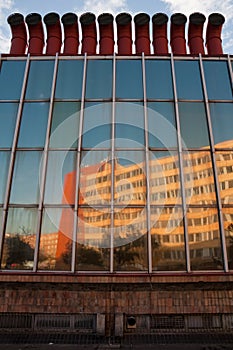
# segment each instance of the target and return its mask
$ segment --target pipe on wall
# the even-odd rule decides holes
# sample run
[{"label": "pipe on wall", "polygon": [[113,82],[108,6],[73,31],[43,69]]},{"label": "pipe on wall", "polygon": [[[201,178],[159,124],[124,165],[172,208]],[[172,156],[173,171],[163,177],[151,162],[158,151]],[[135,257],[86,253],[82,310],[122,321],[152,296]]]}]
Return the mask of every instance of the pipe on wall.
[{"label": "pipe on wall", "polygon": [[11,43],[10,54],[14,55],[18,55],[25,54],[26,49],[27,45],[27,33],[23,15],[19,13],[14,13],[8,17],[7,21],[10,26],[12,35]]},{"label": "pipe on wall", "polygon": [[168,46],[167,31],[167,27],[168,17],[166,14],[162,13],[157,13],[152,16],[153,29],[153,42],[154,54],[157,55],[168,54]]},{"label": "pipe on wall", "polygon": [[88,13],[82,14],[80,18],[80,21],[82,29],[82,46],[81,53],[83,54],[87,53],[89,55],[95,55],[96,53],[97,39],[96,18],[94,14],[89,12]]},{"label": "pipe on wall", "polygon": [[135,27],[135,38],[136,54],[141,54],[144,52],[145,56],[150,54],[150,39],[149,26],[150,18],[148,14],[144,13],[140,13],[134,17]]},{"label": "pipe on wall", "polygon": [[64,30],[64,46],[63,53],[67,55],[74,55],[78,53],[79,43],[78,19],[77,15],[74,13],[67,13],[62,16],[61,20],[63,24]]},{"label": "pipe on wall", "polygon": [[222,27],[225,21],[225,19],[223,15],[218,13],[212,13],[208,18],[208,22],[206,34],[206,43],[208,54],[209,55],[221,55],[223,54],[222,41],[221,37]]},{"label": "pipe on wall", "polygon": [[117,38],[118,54],[121,55],[132,55],[132,17],[130,14],[126,13],[121,13],[116,16],[117,32]]},{"label": "pipe on wall", "polygon": [[173,54],[182,55],[187,53],[186,49],[185,30],[185,25],[187,21],[187,17],[184,14],[178,13],[171,15],[171,23],[170,32],[171,30],[170,37],[170,43],[172,50]]},{"label": "pipe on wall", "polygon": [[99,33],[100,37],[99,44],[100,45],[99,52],[102,55],[112,55],[114,52],[114,33],[113,22],[114,18],[113,18],[112,14],[107,13],[103,13],[98,17],[99,29]]},{"label": "pipe on wall", "polygon": [[60,16],[56,13],[51,12],[44,16],[44,22],[46,26],[47,32],[47,41],[46,54],[51,55],[55,55],[56,53],[60,53],[62,41],[62,34],[61,29]]},{"label": "pipe on wall", "polygon": [[27,15],[25,20],[27,24],[29,33],[29,40],[28,53],[33,54],[38,54],[38,55],[42,54],[44,45],[44,33],[41,15],[37,13],[32,13],[28,15]]},{"label": "pipe on wall", "polygon": [[189,17],[188,38],[188,44],[190,52],[190,54],[196,55],[199,54],[205,54],[204,46],[203,33],[203,28],[206,18],[203,14],[197,12],[192,14]]}]

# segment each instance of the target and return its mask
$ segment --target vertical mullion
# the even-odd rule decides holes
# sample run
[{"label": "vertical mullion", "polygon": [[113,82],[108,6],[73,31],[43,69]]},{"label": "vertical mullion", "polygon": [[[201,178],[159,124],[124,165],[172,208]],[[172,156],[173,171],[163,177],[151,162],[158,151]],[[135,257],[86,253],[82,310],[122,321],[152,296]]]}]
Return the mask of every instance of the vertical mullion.
[{"label": "vertical mullion", "polygon": [[75,273],[76,257],[76,243],[77,239],[78,219],[78,214],[79,192],[80,171],[81,155],[82,136],[83,128],[84,111],[85,103],[85,90],[86,82],[87,60],[87,55],[85,52],[84,59],[83,75],[82,88],[81,105],[80,112],[79,131],[79,135],[77,148],[76,173],[76,181],[75,198],[74,219],[73,233],[72,252],[71,271]]},{"label": "vertical mullion", "polygon": [[115,171],[115,116],[116,94],[116,55],[114,52],[113,63],[113,76],[112,97],[112,125],[111,146],[111,218],[110,239],[110,272],[113,273],[114,269],[114,193],[115,179],[114,175]]},{"label": "vertical mullion", "polygon": [[55,91],[57,74],[58,64],[58,54],[56,54],[56,56],[54,66],[52,85],[51,93],[50,98],[50,102],[48,118],[47,130],[44,149],[43,160],[41,175],[40,190],[40,199],[38,213],[38,220],[36,236],[35,251],[34,260],[33,271],[35,272],[37,269],[39,251],[40,237],[40,233],[42,224],[43,212],[43,207],[45,191],[46,174],[48,159],[48,150],[49,146],[50,132],[52,120],[53,106]]},{"label": "vertical mullion", "polygon": [[233,71],[231,62],[230,57],[230,55],[228,55],[228,67],[230,75],[231,84],[232,90],[233,88]]},{"label": "vertical mullion", "polygon": [[220,190],[218,178],[218,174],[216,162],[215,147],[212,126],[210,112],[208,96],[205,78],[204,71],[203,63],[202,59],[202,55],[200,53],[199,57],[200,69],[201,73],[202,83],[204,94],[205,105],[207,118],[207,122],[209,131],[210,143],[211,153],[213,168],[214,180],[215,182],[216,196],[218,208],[218,212],[220,228],[220,232],[222,247],[223,258],[224,268],[225,272],[228,272],[228,263],[227,256],[226,243],[224,229],[221,198],[220,194]]},{"label": "vertical mullion", "polygon": [[150,161],[149,152],[149,148],[148,131],[149,133],[148,124],[147,102],[146,80],[145,58],[144,52],[142,55],[142,62],[143,84],[144,106],[144,125],[145,131],[144,129],[145,139],[145,159],[146,165],[145,169],[146,175],[146,188],[147,192],[146,196],[147,218],[147,234],[148,256],[148,269],[149,273],[152,273],[153,266],[152,265],[152,252],[151,231],[151,218],[150,197],[150,166],[149,168]]},{"label": "vertical mullion", "polygon": [[20,99],[18,109],[16,122],[15,129],[12,146],[11,153],[9,168],[7,182],[6,186],[6,190],[3,209],[2,226],[0,237],[0,257],[2,254],[3,242],[4,232],[5,230],[7,217],[8,207],[10,197],[10,193],[13,176],[14,167],[16,154],[16,150],[19,133],[20,125],[22,116],[22,112],[24,100],[25,95],[29,69],[30,63],[30,54],[28,54],[25,69],[22,87]]},{"label": "vertical mullion", "polygon": [[171,60],[172,74],[173,86],[175,105],[175,113],[177,129],[178,143],[179,168],[180,174],[181,189],[182,203],[183,214],[184,234],[185,241],[186,261],[186,266],[187,272],[191,272],[190,259],[189,243],[188,234],[188,229],[187,214],[186,216],[187,209],[185,191],[184,170],[183,164],[182,149],[181,133],[180,124],[179,114],[178,99],[177,94],[176,77],[175,73],[174,58],[172,53],[171,56]]}]

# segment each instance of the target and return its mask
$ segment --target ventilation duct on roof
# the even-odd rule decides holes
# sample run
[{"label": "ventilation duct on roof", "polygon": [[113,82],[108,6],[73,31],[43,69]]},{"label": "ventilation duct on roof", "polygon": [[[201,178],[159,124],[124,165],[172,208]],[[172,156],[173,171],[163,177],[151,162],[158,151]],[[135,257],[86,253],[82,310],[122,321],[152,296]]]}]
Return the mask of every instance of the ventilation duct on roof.
[{"label": "ventilation duct on roof", "polygon": [[112,15],[108,13],[102,13],[98,18],[99,28],[100,40],[99,42],[100,46],[99,53],[102,55],[110,55],[114,53],[114,36],[113,21],[114,19]]},{"label": "ventilation duct on roof", "polygon": [[136,54],[141,54],[144,52],[145,56],[150,54],[150,39],[149,26],[150,18],[148,14],[144,13],[140,13],[134,17],[135,27],[135,38]]},{"label": "ventilation duct on roof", "polygon": [[170,26],[171,31],[171,35],[170,43],[172,50],[173,54],[186,54],[186,49],[185,30],[185,25],[187,21],[187,19],[185,15],[180,13],[176,13],[171,16],[171,28]]},{"label": "ventilation duct on roof", "polygon": [[214,13],[209,16],[208,21],[206,36],[206,43],[208,54],[213,56],[216,55],[222,55],[223,53],[221,35],[222,27],[225,21],[225,20],[224,16],[218,13]]},{"label": "ventilation duct on roof", "polygon": [[29,42],[28,53],[33,54],[38,54],[38,55],[42,54],[44,45],[44,33],[41,14],[36,13],[32,13],[28,15],[27,15],[25,20],[27,24],[29,33]]},{"label": "ventilation duct on roof", "polygon": [[205,54],[204,46],[203,41],[204,43],[203,36],[203,27],[206,19],[204,15],[200,13],[192,13],[189,18],[188,39],[188,44],[190,52],[190,54],[196,55],[197,54]]},{"label": "ventilation duct on roof", "polygon": [[131,55],[132,53],[132,26],[131,21],[132,23],[132,18],[130,14],[126,13],[121,13],[116,16],[117,30],[117,34],[118,54],[121,55]]},{"label": "ventilation duct on roof", "polygon": [[82,29],[82,54],[86,53],[90,55],[95,55],[96,53],[97,37],[96,22],[96,18],[94,14],[89,12],[82,15],[81,14],[80,21]]},{"label": "ventilation duct on roof", "polygon": [[62,41],[62,36],[60,18],[58,14],[56,13],[48,13],[44,18],[44,22],[46,26],[47,32],[47,41],[46,54],[51,55],[55,55],[56,53],[60,53]]},{"label": "ventilation duct on roof", "polygon": [[10,53],[12,55],[18,55],[25,54],[25,52],[27,44],[27,35],[26,28],[23,15],[18,13],[13,13],[15,14],[10,15],[7,20],[9,25],[10,25],[12,34],[11,44]]},{"label": "ventilation duct on roof", "polygon": [[77,15],[74,13],[67,13],[62,16],[61,20],[63,24],[64,30],[64,46],[63,53],[67,55],[74,55],[78,53],[79,43],[78,19]]},{"label": "ventilation duct on roof", "polygon": [[157,55],[164,54],[168,54],[168,46],[167,31],[167,27],[168,17],[166,14],[162,13],[157,13],[152,17],[153,29],[153,42],[154,54]]}]

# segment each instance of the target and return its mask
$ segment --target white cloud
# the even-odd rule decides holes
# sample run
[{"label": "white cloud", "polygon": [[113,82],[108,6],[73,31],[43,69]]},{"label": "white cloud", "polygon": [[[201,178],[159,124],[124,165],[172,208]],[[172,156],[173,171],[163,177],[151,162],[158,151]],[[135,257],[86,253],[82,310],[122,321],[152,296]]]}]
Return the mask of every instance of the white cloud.
[{"label": "white cloud", "polygon": [[8,53],[9,52],[10,40],[10,31],[8,27],[7,29],[6,23],[6,19],[7,17],[10,13],[14,5],[14,4],[13,0],[0,0],[0,52],[4,53]]},{"label": "white cloud", "polygon": [[127,1],[125,0],[85,0],[83,5],[81,9],[76,10],[77,14],[81,14],[85,12],[89,12],[91,8],[91,10],[95,15],[99,15],[99,14],[108,12],[113,14],[113,15],[122,11],[125,11],[127,8]]}]

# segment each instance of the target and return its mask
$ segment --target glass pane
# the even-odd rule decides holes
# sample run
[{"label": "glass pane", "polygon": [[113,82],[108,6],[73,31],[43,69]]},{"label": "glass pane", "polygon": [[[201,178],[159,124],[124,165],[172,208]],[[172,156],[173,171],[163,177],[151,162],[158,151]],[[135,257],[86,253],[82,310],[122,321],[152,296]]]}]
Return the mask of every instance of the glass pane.
[{"label": "glass pane", "polygon": [[184,235],[183,220],[183,214],[181,208],[177,207],[159,207],[155,208],[151,207],[151,232],[152,252],[153,270],[160,271],[183,271],[186,269],[185,256]]},{"label": "glass pane", "polygon": [[103,148],[110,148],[111,142],[111,121],[112,103],[94,103],[90,102],[85,104],[84,116],[83,127],[83,131],[82,148],[92,148],[96,147]]},{"label": "glass pane", "polygon": [[98,210],[91,208],[80,208],[78,212],[78,230],[77,235],[76,258],[76,270],[82,271],[85,270],[89,271],[104,270],[110,270],[109,260],[110,262],[110,230],[111,220],[110,213],[109,209],[102,208]]},{"label": "glass pane", "polygon": [[3,250],[3,254],[1,267],[4,269],[17,270],[32,270],[33,266],[34,256],[34,252],[36,239],[37,219],[37,209],[33,208],[9,208],[8,213],[6,231],[4,241]]},{"label": "glass pane", "polygon": [[183,155],[183,161],[184,177],[185,187],[186,201],[187,205],[192,204],[196,205],[207,204],[216,204],[216,195],[215,186],[211,156],[210,152],[205,151],[203,152],[185,152]]},{"label": "glass pane", "polygon": [[39,147],[44,147],[46,133],[49,108],[49,103],[25,103],[23,109],[21,124],[18,143],[18,147],[32,148]]},{"label": "glass pane", "polygon": [[38,269],[43,270],[52,270],[67,271],[71,270],[72,241],[74,214],[73,210],[70,208],[50,208],[45,210],[44,209],[42,224],[41,234],[40,241],[39,256]]},{"label": "glass pane", "polygon": [[76,152],[60,151],[49,151],[47,171],[45,191],[45,197],[44,201],[48,204],[74,204],[75,200],[76,176]]},{"label": "glass pane", "polygon": [[18,151],[16,154],[16,159],[14,169],[13,179],[10,198],[10,203],[19,204],[37,204],[39,201],[39,176],[41,168],[41,164],[42,152],[36,151]]},{"label": "glass pane", "polygon": [[233,148],[233,136],[232,132],[233,128],[233,104],[231,103],[210,103],[210,108],[212,125],[214,138],[215,146],[221,148]]},{"label": "glass pane", "polygon": [[220,187],[220,192],[221,200],[223,204],[233,204],[233,152],[217,152],[216,155],[216,162],[217,166],[219,183]]},{"label": "glass pane", "polygon": [[179,163],[178,156],[176,152],[157,152],[153,151],[155,152],[150,152],[150,198],[151,204],[162,205],[172,205],[181,203],[180,179],[179,170]]},{"label": "glass pane", "polygon": [[14,103],[0,103],[0,126],[1,124],[0,133],[0,148],[10,148],[12,145],[15,128],[16,118],[17,118],[18,104]]},{"label": "glass pane", "polygon": [[179,105],[179,111],[181,132],[182,142],[184,148],[198,148],[209,147],[209,140],[207,124],[206,116],[205,107],[203,103],[192,103],[180,102]]},{"label": "glass pane", "polygon": [[87,204],[91,206],[97,204],[101,204],[106,205],[110,203],[111,197],[111,170],[112,168],[111,163],[110,152],[104,151],[86,151],[82,152],[80,169],[80,182],[79,187],[80,191],[79,196],[79,204]]},{"label": "glass pane", "polygon": [[223,100],[231,100],[232,98],[232,87],[230,81],[230,76],[228,72],[228,64],[227,62],[215,61],[204,61],[203,63],[207,89],[208,98],[210,99]]},{"label": "glass pane", "polygon": [[131,208],[123,208],[115,209],[114,220],[114,271],[146,271],[148,268],[147,233],[146,208]]},{"label": "glass pane", "polygon": [[199,62],[197,61],[175,61],[176,84],[177,86],[177,94],[179,99],[185,99],[194,100],[203,99],[203,94],[202,85],[199,67]]},{"label": "glass pane", "polygon": [[134,103],[120,102],[116,104],[115,129],[116,138],[115,142],[115,146],[121,148],[143,148],[145,143],[144,120],[144,109],[142,103]]},{"label": "glass pane", "polygon": [[0,203],[4,203],[4,199],[5,195],[6,186],[8,175],[8,170],[10,158],[10,152],[0,152],[0,165],[1,163],[0,170]]},{"label": "glass pane", "polygon": [[142,71],[141,60],[116,60],[116,97],[124,99],[142,99],[143,97]]},{"label": "glass pane", "polygon": [[55,94],[55,98],[70,99],[81,99],[82,92],[83,70],[83,60],[59,60]]},{"label": "glass pane", "polygon": [[80,107],[80,102],[55,102],[53,111],[51,132],[50,137],[50,144],[49,144],[51,148],[66,148],[77,147],[77,142],[79,134]]},{"label": "glass pane", "polygon": [[173,99],[173,88],[171,70],[171,66],[170,61],[166,60],[145,60],[146,72],[146,78],[147,99]]},{"label": "glass pane", "polygon": [[224,226],[226,243],[228,259],[229,269],[233,270],[233,208],[223,208],[223,212]]},{"label": "glass pane", "polygon": [[52,81],[53,77],[54,65],[54,61],[52,60],[44,61],[40,61],[36,60],[38,61],[31,61],[30,65],[30,69],[28,79],[26,93],[26,99],[49,99],[51,95]]},{"label": "glass pane", "polygon": [[223,270],[220,236],[217,210],[213,208],[189,208],[187,213],[189,245],[190,252],[191,270]]},{"label": "glass pane", "polygon": [[9,100],[20,99],[22,86],[23,83],[24,73],[26,61],[3,61],[0,68],[1,71],[0,76],[0,92],[1,90],[0,99],[3,100]]},{"label": "glass pane", "polygon": [[173,103],[165,102],[149,102],[147,105],[148,124],[149,140],[149,147],[164,148],[168,149],[172,147],[177,147],[177,140],[176,127],[174,107]]},{"label": "glass pane", "polygon": [[127,206],[128,205],[145,205],[146,199],[146,178],[145,169],[144,152],[140,151],[119,151],[116,153],[115,168],[115,181],[114,194],[115,204]]},{"label": "glass pane", "polygon": [[87,65],[86,89],[85,99],[92,98],[97,99],[112,98],[112,60],[88,60]]}]

